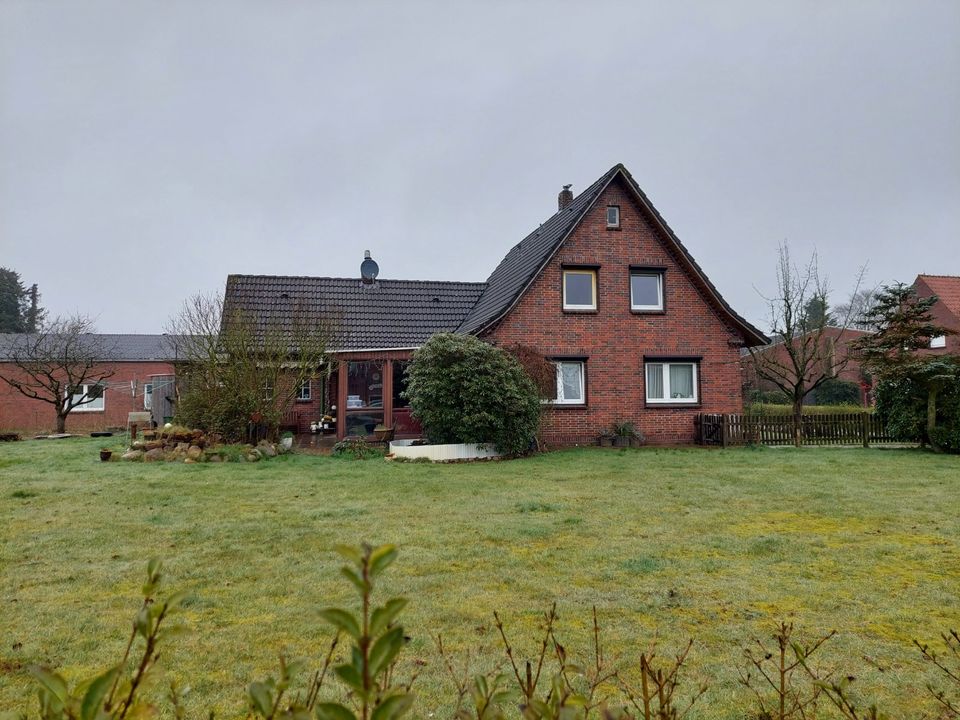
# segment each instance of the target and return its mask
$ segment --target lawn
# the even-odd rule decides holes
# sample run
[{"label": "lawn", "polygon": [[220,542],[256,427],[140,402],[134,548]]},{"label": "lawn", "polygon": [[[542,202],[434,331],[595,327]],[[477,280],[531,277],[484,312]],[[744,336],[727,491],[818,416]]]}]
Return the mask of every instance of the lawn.
[{"label": "lawn", "polygon": [[120,657],[148,557],[165,557],[170,585],[194,590],[185,618],[192,629],[163,658],[172,673],[191,686],[190,709],[215,708],[219,717],[242,716],[245,685],[275,668],[278,653],[318,660],[329,635],[315,610],[353,600],[330,549],[335,543],[392,542],[400,546],[400,558],[383,579],[383,592],[412,599],[403,621],[412,638],[405,657],[425,661],[419,681],[417,715],[448,717],[450,692],[430,636],[442,630],[446,644],[460,651],[480,647],[478,669],[501,659],[491,613],[499,610],[519,649],[532,654],[539,614],[557,600],[561,633],[574,653],[588,648],[591,606],[596,605],[609,652],[628,667],[657,634],[665,651],[695,639],[689,671],[691,686],[703,680],[711,686],[693,718],[744,717],[750,698],[736,683],[743,646],[781,619],[793,620],[805,637],[837,629],[823,660],[844,665],[892,717],[918,716],[929,670],[910,646],[911,638],[934,642],[942,630],[960,625],[960,459],[913,450],[811,449],[702,449],[569,450],[516,461],[442,466],[288,456],[256,464],[169,464],[99,463],[99,440],[13,442],[0,448],[0,709],[33,694],[22,668],[36,662],[61,668],[71,677],[86,676]]}]

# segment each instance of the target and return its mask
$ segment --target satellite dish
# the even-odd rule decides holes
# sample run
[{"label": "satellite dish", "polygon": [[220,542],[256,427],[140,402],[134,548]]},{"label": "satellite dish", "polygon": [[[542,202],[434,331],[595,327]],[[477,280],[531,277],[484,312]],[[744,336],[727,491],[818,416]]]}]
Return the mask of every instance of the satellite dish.
[{"label": "satellite dish", "polygon": [[365,258],[360,267],[361,277],[364,283],[373,283],[376,279],[379,273],[379,266],[371,257],[370,251],[368,249],[365,253]]}]

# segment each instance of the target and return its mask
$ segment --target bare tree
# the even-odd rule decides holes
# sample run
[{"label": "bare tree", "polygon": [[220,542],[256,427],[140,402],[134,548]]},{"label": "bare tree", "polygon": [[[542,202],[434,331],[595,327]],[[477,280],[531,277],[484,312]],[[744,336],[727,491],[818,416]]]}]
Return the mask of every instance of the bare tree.
[{"label": "bare tree", "polygon": [[[802,444],[802,407],[805,396],[829,379],[835,378],[848,362],[848,353],[836,351],[836,345],[842,341],[851,319],[851,309],[841,318],[832,318],[829,312],[829,284],[820,276],[816,252],[802,269],[792,262],[788,246],[784,244],[779,247],[776,275],[777,293],[764,299],[768,302],[770,327],[775,341],[769,346],[749,349],[757,377],[774,385],[788,397],[792,406],[794,442],[797,447]],[[854,295],[858,291],[864,272],[862,268],[858,274]],[[839,327],[839,333],[827,332],[830,327]],[[811,312],[809,308],[820,308],[819,312]]]},{"label": "bare tree", "polygon": [[8,354],[6,368],[0,378],[26,397],[51,404],[56,411],[56,432],[65,433],[67,416],[75,409],[93,402],[101,397],[104,390],[102,382],[116,374],[116,368],[109,363],[113,348],[107,347],[101,336],[95,334],[92,320],[86,316],[77,315],[66,317],[58,317],[34,333],[20,335],[13,337]]},{"label": "bare tree", "polygon": [[198,295],[186,300],[179,314],[169,322],[167,330],[174,343],[179,387],[178,416],[183,422],[217,432],[231,440],[244,439],[251,425],[262,426],[275,433],[284,412],[293,402],[302,386],[327,367],[328,349],[338,336],[340,325],[337,313],[318,311],[294,300],[270,316],[258,315],[226,306],[222,297]]},{"label": "bare tree", "polygon": [[839,317],[849,317],[850,326],[859,330],[871,330],[869,315],[876,304],[879,287],[861,289],[851,294],[847,302],[834,306],[834,314]]}]

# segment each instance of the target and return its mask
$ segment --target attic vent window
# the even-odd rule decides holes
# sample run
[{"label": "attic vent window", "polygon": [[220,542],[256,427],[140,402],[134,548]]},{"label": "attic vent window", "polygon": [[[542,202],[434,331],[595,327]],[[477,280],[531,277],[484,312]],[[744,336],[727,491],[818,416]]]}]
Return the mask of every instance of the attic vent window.
[{"label": "attic vent window", "polygon": [[280,294],[280,298],[283,299],[289,299],[289,294],[285,292],[284,292]]},{"label": "attic vent window", "polygon": [[620,207],[615,205],[611,205],[606,208],[606,225],[608,229],[620,229]]}]

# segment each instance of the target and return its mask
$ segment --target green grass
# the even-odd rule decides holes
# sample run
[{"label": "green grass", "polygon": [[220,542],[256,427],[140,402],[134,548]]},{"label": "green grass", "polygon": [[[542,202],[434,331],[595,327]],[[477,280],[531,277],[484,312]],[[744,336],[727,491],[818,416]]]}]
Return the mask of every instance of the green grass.
[{"label": "green grass", "polygon": [[813,449],[707,450],[696,449],[570,450],[517,461],[440,466],[288,456],[256,464],[182,465],[98,462],[99,439],[12,443],[0,449],[0,709],[33,695],[23,668],[33,662],[60,667],[72,678],[87,676],[119,658],[148,557],[166,557],[170,586],[194,589],[186,618],[192,628],[163,659],[170,672],[194,688],[189,697],[194,717],[209,705],[222,717],[242,716],[244,687],[274,670],[278,653],[318,660],[329,633],[315,615],[317,608],[353,601],[330,547],[337,543],[392,542],[400,545],[400,561],[385,575],[383,591],[412,599],[403,619],[412,638],[406,657],[427,662],[418,681],[418,715],[449,716],[450,691],[429,635],[442,630],[446,644],[460,651],[476,647],[487,666],[500,659],[491,613],[500,611],[520,651],[533,653],[539,614],[557,600],[561,635],[573,653],[588,649],[591,606],[597,606],[609,654],[629,666],[657,633],[665,652],[695,638],[689,677],[711,685],[694,718],[743,717],[749,698],[735,682],[742,647],[781,619],[794,620],[803,636],[839,630],[824,652],[824,661],[841,663],[891,716],[915,715],[929,673],[909,641],[936,641],[941,630],[960,624],[960,459],[912,450]]}]

